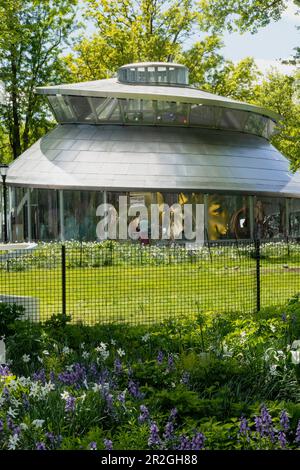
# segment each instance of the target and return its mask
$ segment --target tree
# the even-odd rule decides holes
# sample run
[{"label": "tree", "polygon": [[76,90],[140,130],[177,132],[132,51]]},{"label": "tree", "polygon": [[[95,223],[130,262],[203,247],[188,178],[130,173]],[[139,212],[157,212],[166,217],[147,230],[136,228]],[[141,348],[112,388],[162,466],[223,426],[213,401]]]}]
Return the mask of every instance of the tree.
[{"label": "tree", "polygon": [[85,17],[94,24],[96,31],[91,39],[82,38],[74,49],[75,56],[72,54],[66,59],[74,81],[82,80],[108,78],[120,66],[126,63],[142,61],[172,61],[180,51],[182,43],[192,34],[197,15],[193,7],[193,0],[117,0],[112,1],[106,0],[84,0],[85,8]]},{"label": "tree", "polygon": [[272,110],[282,116],[283,120],[280,122],[275,135],[272,140],[277,149],[290,159],[292,170],[297,170],[300,166],[300,111],[298,74],[291,76],[284,75],[273,69],[267,76],[260,85],[256,86],[254,96],[252,102],[256,104]]},{"label": "tree", "polygon": [[[258,28],[266,26],[272,21],[277,21],[281,18],[283,13],[288,7],[290,0],[203,0],[198,0],[198,19],[203,29],[208,30],[221,31],[225,29],[232,31],[242,31],[240,32],[250,31],[253,33],[257,32]],[[300,0],[294,0],[294,3],[300,7]]]},{"label": "tree", "polygon": [[0,138],[4,144],[9,141],[12,155],[14,159],[35,140],[45,133],[51,124],[49,120],[50,115],[46,108],[42,106],[40,97],[34,93],[35,87],[46,83],[56,83],[64,72],[62,63],[59,57],[63,47],[74,28],[75,8],[78,0],[46,0],[42,2],[37,0],[0,0],[0,80],[4,80],[8,97],[8,105],[4,111],[4,118],[0,120]]}]

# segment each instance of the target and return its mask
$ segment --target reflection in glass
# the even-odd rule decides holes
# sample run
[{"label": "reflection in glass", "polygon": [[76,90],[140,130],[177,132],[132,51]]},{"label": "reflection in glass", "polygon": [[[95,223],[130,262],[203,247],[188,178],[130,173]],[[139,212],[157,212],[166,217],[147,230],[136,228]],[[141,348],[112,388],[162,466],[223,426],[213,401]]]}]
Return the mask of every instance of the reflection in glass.
[{"label": "reflection in glass", "polygon": [[30,196],[31,210],[31,222],[33,239],[47,241],[59,239],[59,233],[58,222],[59,218],[58,213],[58,195],[57,191],[53,190],[33,189]]},{"label": "reflection in glass", "polygon": [[255,197],[254,213],[255,237],[264,239],[286,237],[286,206],[285,199],[281,198],[263,197]]},{"label": "reflection in glass", "polygon": [[296,238],[300,237],[300,199],[292,199],[288,202],[290,202],[289,213],[289,235]]},{"label": "reflection in glass", "polygon": [[207,219],[208,240],[231,239],[242,239],[250,237],[250,226],[249,213],[248,196],[232,195],[209,194],[208,196]]},{"label": "reflection in glass", "polygon": [[65,238],[68,240],[75,239],[73,240],[91,241],[96,240],[96,228],[99,221],[96,215],[96,211],[99,204],[103,203],[103,193],[95,191],[68,191],[64,191],[64,224]]}]

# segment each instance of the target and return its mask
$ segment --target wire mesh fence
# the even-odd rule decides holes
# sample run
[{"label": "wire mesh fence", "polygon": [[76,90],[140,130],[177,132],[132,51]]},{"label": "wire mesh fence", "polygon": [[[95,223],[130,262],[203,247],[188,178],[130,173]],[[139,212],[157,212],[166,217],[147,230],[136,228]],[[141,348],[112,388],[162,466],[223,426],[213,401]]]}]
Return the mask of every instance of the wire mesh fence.
[{"label": "wire mesh fence", "polygon": [[25,317],[33,321],[45,321],[55,314],[63,313],[71,316],[73,322],[80,322],[88,324],[113,322],[117,323],[148,324],[176,317],[196,317],[201,310],[223,313],[234,311],[245,313],[254,312],[262,307],[284,304],[290,297],[300,291],[300,244],[294,241],[271,243],[248,241],[211,242],[196,250],[187,249],[183,246],[148,246],[107,241],[102,243],[89,243],[69,242],[64,245],[54,244],[41,244],[34,251],[18,250],[10,252],[0,252],[0,301],[20,304],[25,307]]}]

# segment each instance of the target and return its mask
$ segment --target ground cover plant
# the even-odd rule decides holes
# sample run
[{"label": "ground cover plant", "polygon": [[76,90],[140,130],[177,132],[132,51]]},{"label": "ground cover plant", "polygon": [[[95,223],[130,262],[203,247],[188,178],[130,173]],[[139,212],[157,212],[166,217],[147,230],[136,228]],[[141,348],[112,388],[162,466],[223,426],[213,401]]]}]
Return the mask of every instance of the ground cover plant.
[{"label": "ground cover plant", "polygon": [[297,449],[300,444],[300,305],[299,296],[294,296],[284,308],[268,308],[255,315],[247,316],[232,312],[226,315],[200,311],[194,320],[181,320],[171,319],[150,327],[108,324],[89,326],[71,324],[68,316],[56,315],[42,325],[17,320],[11,325],[6,337],[8,364],[1,367],[0,398],[0,448],[6,449],[153,449]]},{"label": "ground cover plant", "polygon": [[[228,243],[206,246],[195,252],[182,247],[155,246],[143,247],[138,244],[131,244],[108,241],[102,243],[66,242],[66,303],[67,313],[72,315],[72,322],[80,320],[90,324],[102,322],[154,323],[171,316],[187,316],[194,318],[199,306],[202,310],[212,309],[221,312],[235,310],[247,313],[256,309],[256,262],[254,245],[248,242]],[[17,252],[13,255],[0,255],[0,294],[13,296],[23,296],[38,302],[38,316],[41,321],[62,310],[62,286],[61,245],[56,243],[39,244],[38,249],[19,256]],[[300,246],[296,243],[279,242],[263,244],[261,250],[261,306],[282,304],[298,291],[298,278],[300,266]]]}]

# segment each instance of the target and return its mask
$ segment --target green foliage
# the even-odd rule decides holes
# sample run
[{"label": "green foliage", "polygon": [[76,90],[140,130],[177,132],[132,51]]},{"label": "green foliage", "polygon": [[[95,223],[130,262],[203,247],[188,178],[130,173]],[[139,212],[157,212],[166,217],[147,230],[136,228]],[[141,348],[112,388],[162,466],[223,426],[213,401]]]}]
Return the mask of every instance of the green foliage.
[{"label": "green foliage", "polygon": [[[199,12],[198,18],[200,23],[203,28],[221,31],[225,28],[230,31],[234,31],[238,30],[242,32],[249,31],[253,33],[257,32],[258,28],[267,26],[272,21],[278,21],[282,16],[288,5],[288,0],[280,0],[268,2],[265,0],[220,0],[217,2],[214,0],[198,0]],[[299,1],[295,0],[295,4],[299,6]]]},{"label": "green foliage", "polygon": [[[8,96],[8,106],[1,109],[0,132],[0,142],[7,143],[9,135],[10,155],[6,155],[6,160],[10,157],[16,158],[21,152],[25,150],[53,126],[53,122],[42,98],[35,94],[35,87],[47,83],[57,83],[62,80],[64,73],[61,61],[59,57],[75,26],[75,7],[78,0],[49,0],[41,2],[37,0],[0,1],[0,79],[5,83]],[[2,109],[4,113],[4,118],[2,118]]]},{"label": "green foliage", "polygon": [[4,336],[6,338],[13,333],[14,329],[13,330],[14,322],[23,315],[25,310],[24,307],[16,304],[8,304],[4,302],[0,302],[0,338]]}]

